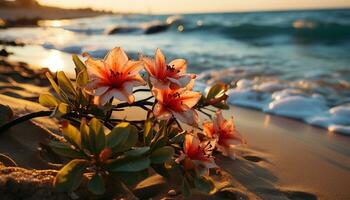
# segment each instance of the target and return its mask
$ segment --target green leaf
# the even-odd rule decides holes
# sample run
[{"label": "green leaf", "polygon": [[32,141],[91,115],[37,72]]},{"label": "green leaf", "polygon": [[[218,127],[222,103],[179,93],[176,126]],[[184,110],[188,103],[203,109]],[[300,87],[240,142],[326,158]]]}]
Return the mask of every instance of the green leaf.
[{"label": "green leaf", "polygon": [[88,166],[88,161],[80,159],[76,159],[71,161],[60,170],[57,174],[54,181],[54,184],[56,188],[59,192],[65,192],[72,191],[78,188],[80,184],[83,177],[83,174]]},{"label": "green leaf", "polygon": [[49,81],[54,91],[59,95],[61,94],[59,93],[61,93],[59,88],[58,86],[49,72],[46,72],[45,74]]},{"label": "green leaf", "polygon": [[129,124],[128,129],[125,130],[128,130],[128,136],[126,140],[122,143],[121,143],[113,148],[112,147],[113,152],[122,152],[128,150],[134,146],[138,141],[138,131],[136,127],[132,125]]},{"label": "green leaf", "polygon": [[126,150],[131,148],[131,147],[135,146],[135,145],[138,141],[138,131],[136,127],[132,125],[130,125],[129,135],[127,140],[126,141],[123,145],[122,150]]},{"label": "green leaf", "polygon": [[182,186],[182,193],[185,198],[188,198],[192,195],[191,188],[188,182],[184,176]]},{"label": "green leaf", "polygon": [[[92,102],[91,103],[92,96],[86,93],[83,89],[79,88],[76,89],[77,93],[77,103],[83,106],[91,106]],[[92,112],[91,114],[93,114]]]},{"label": "green leaf", "polygon": [[146,170],[143,170],[135,172],[113,172],[112,175],[113,176],[117,179],[128,185],[134,185],[139,182],[143,180],[148,177],[149,177],[149,174],[148,169],[144,169]]},{"label": "green leaf", "polygon": [[150,157],[152,164],[160,164],[165,162],[171,159],[175,152],[173,147],[168,146],[164,146],[164,147],[154,150],[150,156]]},{"label": "green leaf", "polygon": [[72,57],[72,59],[76,67],[75,70],[77,75],[78,74],[81,72],[81,71],[86,69],[86,66],[84,64],[79,58],[76,54],[73,54]]},{"label": "green leaf", "polygon": [[81,149],[81,135],[78,129],[76,128],[67,121],[65,121],[62,126],[62,131],[63,135],[67,141],[76,147],[80,149]]},{"label": "green leaf", "polygon": [[156,149],[165,146],[167,144],[168,138],[166,132],[167,127],[165,122],[163,121],[161,121],[160,125],[160,129],[156,134],[152,140],[151,143],[151,149]]},{"label": "green leaf", "polygon": [[122,122],[115,126],[110,133],[106,135],[106,139],[107,145],[109,148],[113,148],[120,145],[124,144],[127,140],[129,136],[130,132],[130,124],[125,122]]},{"label": "green leaf", "polygon": [[69,158],[85,158],[85,155],[82,153],[74,149],[67,143],[55,141],[50,141],[48,144],[52,151],[61,156]]},{"label": "green leaf", "polygon": [[64,93],[68,95],[69,99],[75,99],[75,98],[77,94],[75,89],[72,83],[68,77],[67,77],[63,71],[58,71],[57,74],[58,83],[60,87],[63,91]]},{"label": "green leaf", "polygon": [[168,170],[165,166],[165,164],[151,164],[151,166],[154,170],[155,172],[164,177],[169,178],[170,178],[169,169]]},{"label": "green leaf", "polygon": [[94,174],[87,184],[87,186],[88,190],[92,192],[92,193],[96,195],[100,195],[104,194],[106,190],[105,188],[105,184],[102,176],[98,174]]},{"label": "green leaf", "polygon": [[205,193],[210,194],[214,189],[215,191],[215,186],[213,182],[210,178],[203,176],[201,177],[195,177],[194,180],[194,184],[197,189]]},{"label": "green leaf", "polygon": [[146,147],[148,146],[144,147],[135,147],[135,148],[124,153],[125,156],[130,156],[134,157],[141,156],[148,152],[150,149],[150,147]]},{"label": "green leaf", "polygon": [[138,158],[132,157],[123,157],[125,156],[122,157],[117,159],[109,164],[107,168],[111,171],[114,172],[131,172],[140,171],[145,169],[149,167],[151,163],[149,158],[147,157],[136,157]]},{"label": "green leaf", "polygon": [[55,109],[52,115],[53,115],[53,116],[58,118],[63,116],[67,114],[69,111],[69,106],[65,103],[59,103],[57,107]]},{"label": "green leaf", "polygon": [[44,106],[47,107],[55,107],[57,106],[59,102],[56,98],[49,94],[40,94],[39,99],[39,103]]},{"label": "green leaf", "polygon": [[94,153],[98,154],[105,148],[106,142],[106,137],[104,132],[102,123],[97,119],[96,118],[92,118],[89,125],[89,135],[90,143],[93,147],[93,149],[92,149]]},{"label": "green leaf", "polygon": [[83,87],[87,84],[89,80],[89,76],[88,75],[87,70],[83,69],[85,70],[80,71],[78,75],[77,76],[76,82],[79,87]]},{"label": "green leaf", "polygon": [[226,84],[220,83],[213,85],[209,90],[207,95],[207,99],[217,98],[223,95],[227,90],[228,89]]},{"label": "green leaf", "polygon": [[225,103],[222,102],[218,103],[214,105],[213,106],[220,109],[228,110],[230,107]]},{"label": "green leaf", "polygon": [[158,138],[154,138],[154,140],[152,140],[151,149],[157,149],[162,147],[166,145],[168,140],[167,136],[166,136],[165,132],[161,134]]},{"label": "green leaf", "polygon": [[144,127],[143,138],[144,136],[144,143],[147,145],[149,145],[151,141],[153,133],[152,124],[152,118],[150,117],[148,117],[145,122]]},{"label": "green leaf", "polygon": [[84,117],[81,121],[80,128],[81,140],[81,144],[82,148],[87,149],[91,152],[92,152],[92,150],[89,140],[89,127],[86,122],[85,118]]}]

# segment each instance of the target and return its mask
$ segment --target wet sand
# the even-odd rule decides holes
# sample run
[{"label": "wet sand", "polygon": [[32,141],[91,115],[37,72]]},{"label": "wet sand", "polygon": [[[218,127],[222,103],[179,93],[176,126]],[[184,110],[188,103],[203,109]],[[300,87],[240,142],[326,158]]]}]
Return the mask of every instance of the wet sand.
[{"label": "wet sand", "polygon": [[247,152],[247,155],[251,155],[259,157],[263,160],[245,168],[243,165],[233,163],[229,169],[237,180],[250,191],[265,199],[269,199],[270,195],[279,194],[275,191],[304,191],[317,196],[320,199],[350,199],[350,193],[348,186],[350,179],[350,137],[328,132],[323,129],[313,127],[294,120],[269,115],[252,110],[234,107],[226,114],[231,113],[235,116],[235,120],[239,131],[245,136],[248,142],[248,149],[253,152]]}]

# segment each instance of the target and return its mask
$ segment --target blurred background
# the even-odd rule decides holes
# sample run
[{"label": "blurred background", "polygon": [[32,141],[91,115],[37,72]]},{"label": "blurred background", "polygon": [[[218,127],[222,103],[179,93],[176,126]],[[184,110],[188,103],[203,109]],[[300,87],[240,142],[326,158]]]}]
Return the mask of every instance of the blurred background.
[{"label": "blurred background", "polygon": [[169,60],[175,58],[184,58],[188,60],[188,70],[198,74],[197,89],[202,91],[205,86],[221,81],[230,84],[232,88],[229,102],[234,105],[244,106],[271,113],[299,119],[311,124],[329,128],[332,124],[348,128],[350,123],[350,9],[350,0],[252,0],[248,1],[228,0],[213,1],[209,0],[98,0],[59,0],[0,0],[0,35],[2,54],[6,59],[26,62],[35,67],[47,67],[53,71],[64,70],[73,73],[73,64],[70,59],[70,54],[90,53],[94,57],[103,57],[109,49],[118,46],[123,47],[131,57],[137,59],[140,53],[152,56],[156,48],[161,48]]}]

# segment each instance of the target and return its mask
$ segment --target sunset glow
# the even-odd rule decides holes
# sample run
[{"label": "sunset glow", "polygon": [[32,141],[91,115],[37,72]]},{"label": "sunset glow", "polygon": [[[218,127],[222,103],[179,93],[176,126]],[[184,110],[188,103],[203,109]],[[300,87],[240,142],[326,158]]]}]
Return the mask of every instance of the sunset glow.
[{"label": "sunset glow", "polygon": [[251,0],[247,1],[231,0],[222,0],[214,2],[211,0],[136,0],[102,0],[98,1],[90,0],[77,0],[73,1],[69,0],[62,0],[58,1],[52,0],[38,0],[41,4],[69,8],[83,8],[92,7],[96,9],[112,10],[118,12],[131,12],[154,13],[182,13],[205,12],[228,12],[271,10],[309,9],[322,8],[343,8],[350,7],[350,1],[346,0],[335,0],[331,1],[327,0],[289,0],[285,1],[277,0]]}]

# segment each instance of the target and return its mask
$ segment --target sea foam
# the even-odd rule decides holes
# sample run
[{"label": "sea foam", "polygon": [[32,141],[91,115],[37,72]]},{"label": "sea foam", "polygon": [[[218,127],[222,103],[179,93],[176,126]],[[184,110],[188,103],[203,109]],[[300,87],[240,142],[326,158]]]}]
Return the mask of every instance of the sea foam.
[{"label": "sea foam", "polygon": [[[247,79],[241,79],[235,83],[235,87],[228,91],[228,103],[233,105],[251,108],[272,114],[286,117],[296,119],[309,124],[312,125],[327,129],[329,131],[350,135],[350,104],[347,104],[332,106],[324,95],[310,91],[293,82],[279,81],[277,80],[263,81],[256,79],[251,80]],[[205,84],[199,83],[197,89],[204,91],[202,89]],[[313,87],[314,91],[322,90],[320,88],[315,88],[316,86]]]}]

